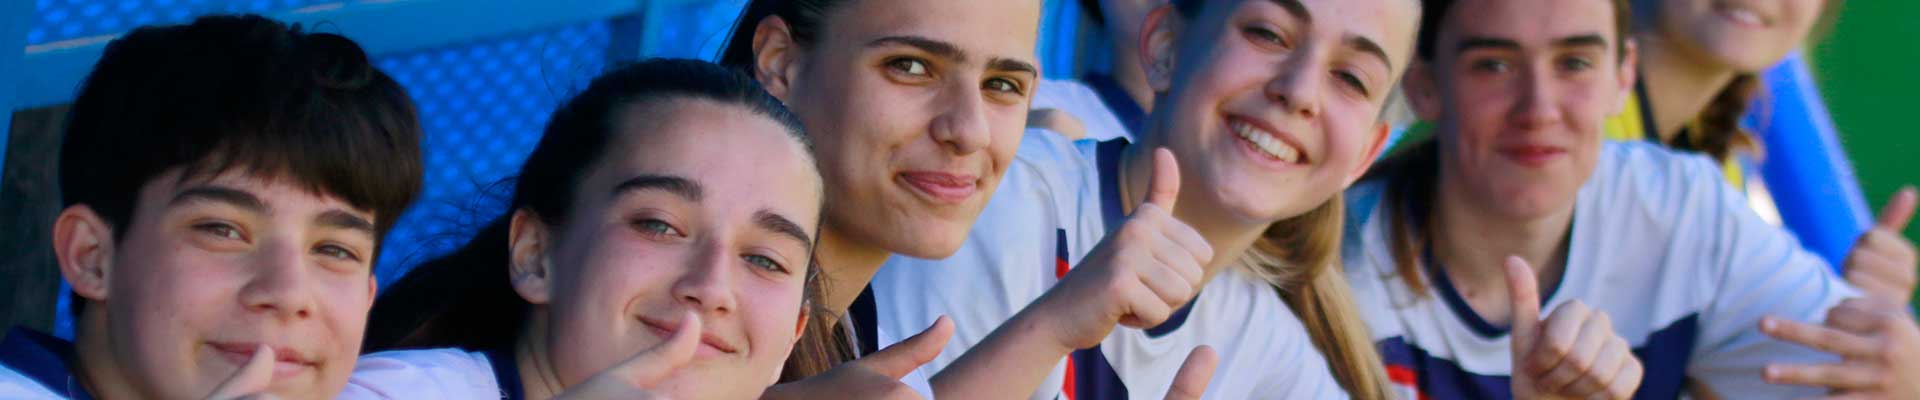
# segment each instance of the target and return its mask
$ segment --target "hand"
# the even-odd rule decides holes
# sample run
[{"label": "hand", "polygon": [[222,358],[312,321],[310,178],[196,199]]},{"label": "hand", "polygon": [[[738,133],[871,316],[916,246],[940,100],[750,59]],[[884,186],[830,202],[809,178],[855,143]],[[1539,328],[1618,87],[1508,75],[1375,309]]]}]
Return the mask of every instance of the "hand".
[{"label": "hand", "polygon": [[854,361],[840,365],[818,376],[769,388],[761,399],[836,399],[851,398],[874,399],[920,399],[919,395],[899,380],[938,356],[952,335],[954,328],[950,318],[942,316],[928,329],[912,337]]},{"label": "hand", "polygon": [[1086,128],[1080,120],[1072,115],[1060,110],[1048,108],[1029,110],[1027,127],[1043,129],[1057,133],[1071,140],[1083,139],[1086,135]]},{"label": "hand", "polygon": [[1198,400],[1202,398],[1219,361],[1216,353],[1209,346],[1201,345],[1192,350],[1178,371],[1165,398],[1167,400]]},{"label": "hand", "polygon": [[1874,227],[1860,237],[1844,262],[1847,281],[1870,295],[1897,304],[1909,303],[1917,282],[1920,278],[1916,276],[1920,256],[1916,255],[1915,244],[1901,235],[1914,216],[1917,203],[1920,197],[1911,185],[1903,188],[1892,197],[1883,209]]},{"label": "hand", "polygon": [[1632,397],[1643,379],[1644,369],[1625,340],[1613,331],[1609,317],[1603,312],[1592,310],[1577,300],[1561,305],[1544,321],[1539,320],[1540,302],[1537,280],[1531,267],[1518,257],[1509,257],[1506,264],[1506,278],[1513,307],[1512,340],[1512,390],[1515,399],[1560,398],[1599,399],[1627,399]]},{"label": "hand", "polygon": [[1213,258],[1213,249],[1194,229],[1173,216],[1180,185],[1179,169],[1172,153],[1164,149],[1155,149],[1154,166],[1146,201],[1134,210],[1123,225],[1093,249],[1084,261],[1034,304],[1048,317],[1040,319],[1057,344],[1066,350],[1090,348],[1105,338],[1117,324],[1140,328],[1158,325],[1193,298],[1203,284],[1204,268]]},{"label": "hand", "polygon": [[266,393],[273,377],[276,354],[269,345],[261,344],[246,364],[218,386],[206,397],[210,400],[257,400],[276,399],[277,397]]},{"label": "hand", "polygon": [[554,399],[663,399],[667,397],[652,393],[651,387],[670,376],[673,372],[689,363],[693,358],[699,345],[702,332],[702,321],[690,311],[681,318],[678,330],[659,345],[642,351],[625,361],[597,374],[580,384],[569,388]]},{"label": "hand", "polygon": [[1770,336],[1840,356],[1842,360],[1838,363],[1814,365],[1773,363],[1766,366],[1762,376],[1770,383],[1823,387],[1830,389],[1832,399],[1920,399],[1920,327],[1901,305],[1870,297],[1845,300],[1829,311],[1823,327],[1770,316],[1762,319],[1760,330]]}]

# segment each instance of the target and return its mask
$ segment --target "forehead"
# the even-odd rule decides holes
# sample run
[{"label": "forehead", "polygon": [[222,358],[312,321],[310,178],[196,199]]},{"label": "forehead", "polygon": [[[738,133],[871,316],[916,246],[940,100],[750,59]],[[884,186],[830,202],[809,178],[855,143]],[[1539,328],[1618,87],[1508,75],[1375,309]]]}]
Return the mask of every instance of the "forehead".
[{"label": "forehead", "polygon": [[1288,14],[1289,4],[1295,4],[1306,13],[1311,21],[1310,31],[1313,35],[1327,39],[1344,41],[1350,38],[1362,38],[1378,44],[1395,63],[1407,62],[1416,34],[1420,3],[1415,0],[1241,0],[1235,12],[1242,13],[1255,11]]},{"label": "forehead", "polygon": [[1524,46],[1538,45],[1543,46],[1569,36],[1597,34],[1617,42],[1613,4],[1611,0],[1461,0],[1448,11],[1441,37],[1463,38],[1467,37],[1494,38],[1516,41]]},{"label": "forehead", "polygon": [[891,36],[917,36],[952,44],[973,57],[969,61],[978,63],[990,58],[1012,59],[1033,62],[1039,27],[1040,0],[855,0],[831,14],[825,26],[830,33],[825,39],[836,45],[862,47],[874,39]]},{"label": "forehead", "polygon": [[182,176],[184,168],[176,167],[149,180],[141,197],[141,202],[160,207],[170,207],[175,196],[183,191],[198,187],[210,186],[241,191],[253,196],[277,213],[301,215],[337,209],[369,217],[373,216],[371,211],[354,207],[338,197],[324,192],[316,185],[307,185],[283,174],[262,174],[242,168],[232,168],[216,173]]},{"label": "forehead", "polygon": [[619,125],[619,136],[603,164],[612,166],[603,170],[595,186],[586,188],[588,195],[600,195],[625,180],[640,174],[669,175],[690,179],[703,186],[702,203],[733,204],[748,208],[773,210],[804,224],[815,222],[821,195],[821,181],[811,160],[800,143],[790,135],[786,127],[743,106],[704,100],[674,100],[630,105]]}]

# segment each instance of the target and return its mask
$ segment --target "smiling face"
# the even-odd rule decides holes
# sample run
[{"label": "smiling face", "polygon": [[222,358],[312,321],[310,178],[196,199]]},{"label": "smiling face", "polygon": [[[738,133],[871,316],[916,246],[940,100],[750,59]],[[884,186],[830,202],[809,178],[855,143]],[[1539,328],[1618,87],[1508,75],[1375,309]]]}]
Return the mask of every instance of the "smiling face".
[{"label": "smiling face", "polygon": [[703,338],[694,360],[655,388],[675,398],[744,398],[756,396],[774,381],[797,336],[802,320],[803,291],[823,188],[805,149],[779,123],[741,107],[702,100],[675,100],[668,103],[633,105],[618,124],[619,134],[607,156],[579,183],[571,213],[545,252],[551,274],[545,293],[527,299],[546,314],[547,357],[556,376],[566,385],[575,385],[643,350],[655,347],[677,329],[681,314],[691,311],[703,320]]},{"label": "smiling face", "polygon": [[828,230],[855,243],[917,257],[942,259],[957,250],[1012,160],[1022,134],[1031,92],[1039,78],[1034,55],[1040,8],[1037,0],[950,1],[944,0],[893,0],[885,1],[853,1],[830,12],[816,41],[797,48],[787,85],[768,85],[802,119],[814,142],[823,176],[833,190],[829,195]]},{"label": "smiling face", "polygon": [[[104,335],[88,331],[80,341],[81,353],[89,384],[107,394],[128,390],[149,398],[187,399],[203,397],[240,368],[261,343],[273,347],[278,358],[270,391],[284,398],[331,398],[343,388],[355,362],[375,287],[371,272],[375,248],[374,216],[330,196],[316,194],[297,184],[236,172],[181,181],[178,167],[151,180],[140,190],[134,212],[121,239],[114,245],[104,293],[76,285],[76,292],[89,300],[83,323],[87,330],[104,329]],[[63,256],[63,262],[91,263],[95,259]]]},{"label": "smiling face", "polygon": [[1825,0],[1664,0],[1656,3],[1654,28],[1659,37],[1685,51],[1742,72],[1752,73],[1762,71],[1777,63],[1804,41],[1822,11]]},{"label": "smiling face", "polygon": [[1574,196],[1593,171],[1600,149],[1604,117],[1617,112],[1630,93],[1633,77],[1631,50],[1623,62],[1609,0],[1464,0],[1454,5],[1437,36],[1435,55],[1424,75],[1408,79],[1414,103],[1426,120],[1438,122],[1443,182],[1461,187],[1474,204],[1498,208],[1495,212],[1517,219],[1538,217],[1572,208]]},{"label": "smiling face", "polygon": [[[1171,74],[1152,74],[1161,97],[1156,103],[1154,141],[1171,149],[1181,164],[1183,187],[1181,204],[1201,204],[1241,223],[1263,225],[1311,211],[1357,178],[1385,138],[1386,125],[1377,119],[1410,53],[1418,11],[1405,0],[1250,0],[1207,3],[1167,49],[1149,57],[1150,62],[1174,65]],[[1148,48],[1159,48],[1150,36]]]}]

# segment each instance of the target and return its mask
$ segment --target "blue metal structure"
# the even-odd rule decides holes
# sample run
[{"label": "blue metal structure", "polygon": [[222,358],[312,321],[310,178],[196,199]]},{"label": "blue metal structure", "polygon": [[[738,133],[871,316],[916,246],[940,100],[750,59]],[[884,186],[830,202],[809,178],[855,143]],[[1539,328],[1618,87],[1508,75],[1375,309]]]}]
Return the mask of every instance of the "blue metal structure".
[{"label": "blue metal structure", "polygon": [[1755,128],[1767,150],[1761,172],[1774,197],[1784,223],[1807,248],[1819,254],[1839,270],[1857,238],[1871,227],[1870,213],[1851,165],[1847,159],[1828,111],[1821,99],[1812,74],[1802,56],[1795,54],[1765,74],[1766,95],[1757,102],[1748,118],[1748,126]]}]

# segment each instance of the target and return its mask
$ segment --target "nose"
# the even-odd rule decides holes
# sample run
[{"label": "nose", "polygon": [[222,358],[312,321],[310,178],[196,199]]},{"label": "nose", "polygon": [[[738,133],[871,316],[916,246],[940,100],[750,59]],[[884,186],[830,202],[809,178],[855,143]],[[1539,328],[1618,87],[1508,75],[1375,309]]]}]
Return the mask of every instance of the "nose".
[{"label": "nose", "polygon": [[939,96],[941,111],[932,121],[929,130],[933,138],[951,153],[955,155],[967,155],[986,149],[991,143],[985,98],[980,89],[975,85],[962,81],[953,85],[944,96]]},{"label": "nose", "polygon": [[688,260],[686,267],[671,289],[672,293],[677,299],[703,314],[724,314],[734,309],[736,305],[732,281],[738,258],[733,256],[724,246],[718,243],[707,243]]},{"label": "nose", "polygon": [[1537,68],[1533,68],[1520,76],[1520,85],[1516,94],[1517,101],[1512,112],[1513,121],[1516,127],[1531,130],[1554,125],[1560,122],[1563,116],[1558,106],[1558,92],[1551,77],[1553,72]]},{"label": "nose", "polygon": [[249,311],[265,313],[276,318],[289,320],[311,318],[315,301],[309,287],[310,283],[303,249],[297,245],[283,241],[270,241],[263,244],[260,251],[246,260],[253,265],[245,266],[255,272],[240,290],[240,301]]},{"label": "nose", "polygon": [[1286,112],[1308,118],[1316,117],[1321,111],[1321,91],[1326,79],[1320,71],[1324,70],[1320,61],[1323,57],[1314,55],[1306,49],[1301,49],[1295,58],[1279,65],[1275,75],[1264,88],[1269,100],[1283,108]]}]

